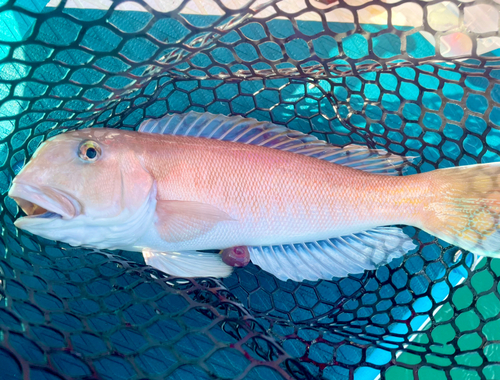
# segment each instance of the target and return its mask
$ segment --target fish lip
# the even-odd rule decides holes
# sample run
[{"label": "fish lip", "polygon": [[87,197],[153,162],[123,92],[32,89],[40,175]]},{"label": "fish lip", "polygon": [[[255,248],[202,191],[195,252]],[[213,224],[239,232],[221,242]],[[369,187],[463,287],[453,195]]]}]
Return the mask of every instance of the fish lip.
[{"label": "fish lip", "polygon": [[[63,191],[51,187],[43,186],[34,186],[14,180],[11,188],[9,191],[8,196],[14,200],[25,212],[27,216],[19,218],[16,222],[38,222],[49,221],[56,218],[71,219],[77,216],[81,213],[81,204],[75,199]],[[35,216],[32,211],[36,209],[35,205],[44,210],[46,212]]]}]

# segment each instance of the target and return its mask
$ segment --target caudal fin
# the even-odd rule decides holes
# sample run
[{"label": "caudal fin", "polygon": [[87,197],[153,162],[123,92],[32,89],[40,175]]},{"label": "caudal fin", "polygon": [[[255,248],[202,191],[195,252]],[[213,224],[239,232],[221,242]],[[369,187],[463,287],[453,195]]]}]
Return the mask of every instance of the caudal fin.
[{"label": "caudal fin", "polygon": [[422,229],[434,235],[443,240],[479,255],[494,257],[500,257],[500,163],[492,163],[469,166],[441,169],[426,174],[431,177],[432,189],[432,200],[425,204],[425,217],[423,221]]}]

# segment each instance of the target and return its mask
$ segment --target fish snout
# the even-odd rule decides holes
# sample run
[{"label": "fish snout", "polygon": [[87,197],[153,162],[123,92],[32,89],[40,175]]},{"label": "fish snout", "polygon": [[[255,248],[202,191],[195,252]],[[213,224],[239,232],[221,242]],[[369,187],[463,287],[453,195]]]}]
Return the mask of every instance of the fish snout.
[{"label": "fish snout", "polygon": [[82,209],[80,202],[61,190],[45,186],[35,186],[19,182],[14,179],[11,189],[9,191],[8,196],[14,200],[22,210],[26,213],[28,218],[38,218],[59,217],[63,219],[71,219],[79,215]]}]

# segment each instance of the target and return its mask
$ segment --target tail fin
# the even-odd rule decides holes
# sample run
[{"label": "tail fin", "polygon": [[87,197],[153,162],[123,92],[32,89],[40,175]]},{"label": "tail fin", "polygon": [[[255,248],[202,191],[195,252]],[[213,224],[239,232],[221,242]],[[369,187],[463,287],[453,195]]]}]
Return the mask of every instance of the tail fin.
[{"label": "tail fin", "polygon": [[427,173],[431,179],[433,195],[432,200],[424,206],[426,211],[422,229],[434,235],[443,240],[479,255],[494,257],[500,257],[500,162],[494,163],[442,169]]}]

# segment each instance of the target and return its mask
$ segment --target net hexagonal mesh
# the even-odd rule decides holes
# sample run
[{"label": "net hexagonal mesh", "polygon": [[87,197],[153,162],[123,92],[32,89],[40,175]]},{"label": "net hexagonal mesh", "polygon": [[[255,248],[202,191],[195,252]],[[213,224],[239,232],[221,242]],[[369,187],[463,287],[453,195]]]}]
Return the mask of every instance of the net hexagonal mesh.
[{"label": "net hexagonal mesh", "polygon": [[404,230],[420,244],[419,250],[375,271],[337,280],[299,283],[281,281],[251,264],[222,281],[211,279],[183,279],[171,277],[145,266],[141,254],[79,250],[16,230],[13,222],[20,212],[7,194],[11,181],[44,139],[70,129],[89,127],[136,128],[144,118],[192,110],[243,115],[288,126],[340,145],[361,144],[399,154],[420,156],[408,173],[424,172],[439,168],[500,160],[500,69],[497,1],[314,0],[256,1],[219,0],[127,1],[88,0],[0,0],[0,135],[1,251],[0,358],[2,379],[110,378],[115,379],[378,379],[491,379],[500,376],[498,260],[473,260],[472,255],[409,226]]}]

